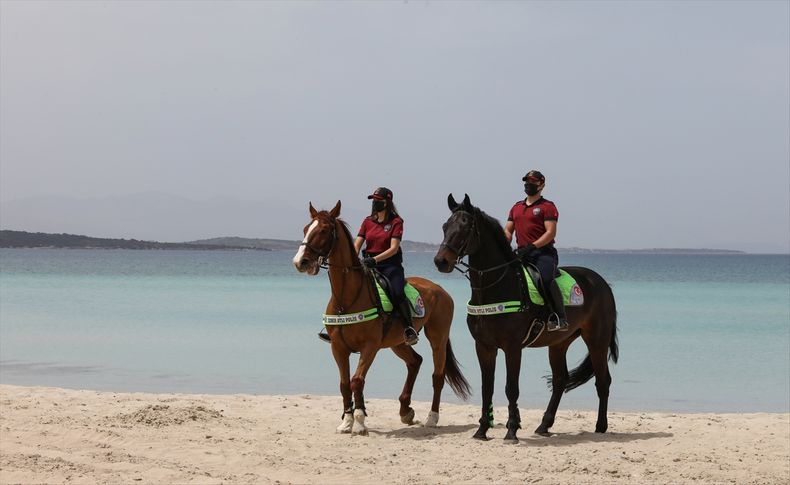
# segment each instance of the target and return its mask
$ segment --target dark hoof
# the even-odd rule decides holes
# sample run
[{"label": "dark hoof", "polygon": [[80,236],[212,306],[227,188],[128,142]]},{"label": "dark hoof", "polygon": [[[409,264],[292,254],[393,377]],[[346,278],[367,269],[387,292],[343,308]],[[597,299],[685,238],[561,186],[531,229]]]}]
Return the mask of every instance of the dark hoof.
[{"label": "dark hoof", "polygon": [[552,435],[552,434],[548,429],[541,426],[537,428],[534,432],[536,434],[541,436],[548,437]]},{"label": "dark hoof", "polygon": [[490,439],[486,436],[485,432],[481,433],[482,432],[478,432],[473,435],[473,437],[474,439],[482,441],[487,441]]},{"label": "dark hoof", "polygon": [[607,429],[607,427],[596,427],[595,433],[606,433]]}]

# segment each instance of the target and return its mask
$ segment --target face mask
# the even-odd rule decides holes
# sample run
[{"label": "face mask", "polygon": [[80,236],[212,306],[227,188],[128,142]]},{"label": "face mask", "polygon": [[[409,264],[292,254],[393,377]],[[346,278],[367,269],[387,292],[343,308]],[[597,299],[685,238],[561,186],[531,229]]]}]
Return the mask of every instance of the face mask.
[{"label": "face mask", "polygon": [[377,212],[382,211],[386,208],[386,201],[380,200],[376,200],[372,202],[372,207],[373,211]]},{"label": "face mask", "polygon": [[537,184],[531,183],[525,183],[524,185],[525,193],[530,196],[535,195],[538,193],[539,189]]}]

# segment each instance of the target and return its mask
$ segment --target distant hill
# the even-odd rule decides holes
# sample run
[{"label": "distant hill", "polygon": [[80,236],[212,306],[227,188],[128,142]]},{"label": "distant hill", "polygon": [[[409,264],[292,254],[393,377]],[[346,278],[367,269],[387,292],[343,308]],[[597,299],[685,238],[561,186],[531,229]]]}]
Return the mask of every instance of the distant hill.
[{"label": "distant hill", "polygon": [[144,241],[133,239],[118,239],[96,238],[82,235],[62,234],[34,233],[21,231],[4,230],[0,232],[0,247],[7,248],[62,248],[85,249],[126,249],[149,250],[155,249],[160,250],[238,250],[247,248],[224,245],[194,244],[182,243],[164,243],[152,241]]},{"label": "distant hill", "polygon": [[[177,243],[167,243],[129,239],[119,239],[97,238],[82,235],[37,233],[8,230],[0,230],[0,248],[71,248],[94,249],[150,249],[173,250],[285,250],[296,251],[301,241],[294,240],[270,239],[260,238],[222,237]],[[715,249],[669,248],[635,249],[591,249],[571,247],[557,249],[562,254],[673,254],[677,255],[730,254],[748,254],[742,251]],[[401,243],[405,252],[436,252],[440,245],[406,240]]]},{"label": "distant hill", "polygon": [[715,249],[671,248],[632,249],[590,249],[574,247],[568,248],[558,248],[558,253],[571,254],[661,254],[692,255],[715,254],[748,254],[744,251],[732,250]]}]

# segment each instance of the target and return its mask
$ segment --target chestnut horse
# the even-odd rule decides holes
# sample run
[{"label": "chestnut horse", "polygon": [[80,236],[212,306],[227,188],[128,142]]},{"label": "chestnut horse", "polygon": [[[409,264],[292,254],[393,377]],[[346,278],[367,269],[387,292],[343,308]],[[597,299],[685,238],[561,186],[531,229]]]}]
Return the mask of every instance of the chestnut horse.
[{"label": "chestnut horse", "polygon": [[[564,267],[583,291],[584,305],[567,308],[568,331],[531,333],[533,321],[545,321],[546,308],[532,304],[513,313],[483,314],[468,314],[467,323],[474,340],[482,375],[482,417],[474,438],[485,440],[487,431],[493,424],[492,399],[497,350],[504,349],[506,365],[506,381],[505,392],[509,402],[506,441],[517,443],[516,431],[520,428],[520,417],[517,402],[519,395],[519,378],[522,347],[547,347],[552,374],[549,383],[553,392],[541,423],[534,432],[543,435],[548,435],[563,393],[582,385],[594,375],[599,404],[595,431],[601,433],[607,431],[607,407],[611,378],[608,368],[607,357],[616,363],[619,353],[616,334],[616,310],[614,297],[608,283],[594,271],[581,267]],[[522,301],[521,263],[515,256],[499,222],[471,204],[468,194],[459,205],[450,193],[447,202],[452,214],[444,225],[444,239],[434,259],[435,266],[442,272],[451,272],[462,257],[468,256],[468,271],[472,294],[470,306],[502,302]],[[566,352],[571,343],[580,336],[589,349],[584,361],[568,374]]]},{"label": "chestnut horse", "polygon": [[[405,424],[414,424],[414,410],[410,407],[413,388],[423,358],[411,347],[405,344],[400,316],[379,313],[375,318],[360,323],[327,325],[327,331],[331,339],[331,349],[340,374],[340,389],[343,400],[343,419],[337,432],[367,435],[365,406],[363,394],[366,375],[380,349],[389,348],[405,362],[407,370],[406,381],[400,396],[400,419]],[[318,211],[309,205],[311,220],[304,228],[304,239],[292,262],[299,272],[316,275],[324,264],[327,268],[331,290],[331,296],[326,308],[326,315],[346,315],[352,320],[361,313],[378,308],[372,275],[360,262],[353,244],[353,239],[346,223],[339,218],[341,204],[339,200],[331,211]],[[461,373],[451,347],[449,336],[454,307],[452,298],[443,288],[423,278],[411,277],[407,279],[419,292],[425,306],[425,316],[412,319],[415,330],[424,329],[433,354],[433,401],[424,426],[434,427],[438,424],[440,399],[445,379],[458,397],[466,400],[470,392],[469,384]],[[359,352],[360,356],[355,373],[351,378],[349,358],[352,352]]]}]

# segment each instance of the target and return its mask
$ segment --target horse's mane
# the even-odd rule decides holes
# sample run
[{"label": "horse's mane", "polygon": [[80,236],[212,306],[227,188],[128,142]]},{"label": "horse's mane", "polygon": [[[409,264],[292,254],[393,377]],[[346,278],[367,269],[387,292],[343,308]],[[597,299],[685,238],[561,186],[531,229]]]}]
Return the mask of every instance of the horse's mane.
[{"label": "horse's mane", "polygon": [[505,237],[504,233],[504,229],[499,221],[486,213],[478,207],[473,206],[474,211],[479,217],[478,219],[490,233],[490,234],[498,248],[507,258],[512,258],[512,249],[510,244]]},{"label": "horse's mane", "polygon": [[[352,249],[351,253],[354,254],[354,238],[352,235],[347,222],[342,219],[338,217],[334,220],[338,222],[341,229],[345,235]],[[322,209],[317,215],[317,217],[324,217],[328,219],[332,219],[328,211]]]}]

